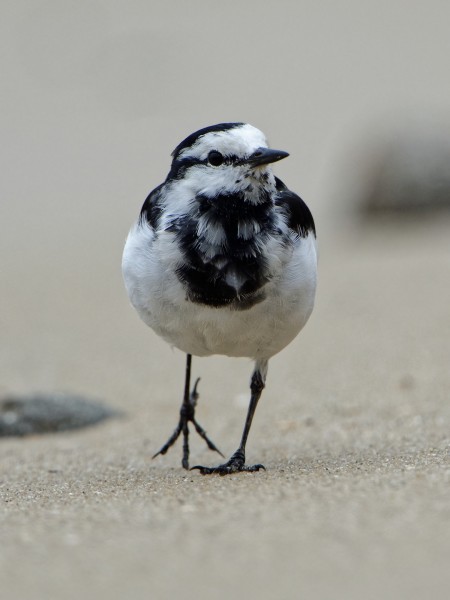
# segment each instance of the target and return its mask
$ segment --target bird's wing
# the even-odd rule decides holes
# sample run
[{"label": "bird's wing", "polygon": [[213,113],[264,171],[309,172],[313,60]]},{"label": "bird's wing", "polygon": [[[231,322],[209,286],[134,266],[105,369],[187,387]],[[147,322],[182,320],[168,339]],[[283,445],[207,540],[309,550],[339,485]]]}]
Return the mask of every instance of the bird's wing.
[{"label": "bird's wing", "polygon": [[142,207],[140,214],[139,220],[141,223],[144,222],[150,225],[154,230],[157,229],[162,207],[160,201],[161,194],[161,190],[164,184],[161,184],[152,191],[147,197]]},{"label": "bird's wing", "polygon": [[279,179],[275,177],[276,181],[277,197],[275,203],[286,213],[288,227],[301,237],[306,237],[311,233],[316,237],[315,223],[312,215],[306,203],[296,194],[288,189],[286,185]]}]

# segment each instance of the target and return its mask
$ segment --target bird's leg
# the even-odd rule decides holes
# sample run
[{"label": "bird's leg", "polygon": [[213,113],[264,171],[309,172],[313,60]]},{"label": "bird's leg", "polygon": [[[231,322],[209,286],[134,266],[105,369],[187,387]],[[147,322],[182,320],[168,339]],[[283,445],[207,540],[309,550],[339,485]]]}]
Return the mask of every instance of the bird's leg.
[{"label": "bird's leg", "polygon": [[253,472],[266,468],[261,464],[249,465],[245,465],[245,447],[255,411],[263,389],[265,385],[265,377],[267,373],[267,361],[257,363],[256,367],[251,379],[250,390],[251,388],[251,397],[241,441],[239,447],[227,462],[216,467],[206,467],[198,465],[191,469],[198,469],[202,475],[210,474],[216,474],[225,475],[243,471],[248,472]]},{"label": "bird's leg", "polygon": [[188,422],[192,422],[197,432],[205,441],[209,449],[217,452],[223,456],[219,449],[215,445],[208,437],[205,431],[195,419],[195,409],[199,395],[197,389],[200,378],[197,379],[191,393],[190,390],[190,379],[192,358],[192,354],[187,354],[186,366],[185,385],[183,401],[180,411],[180,418],[176,428],[170,438],[152,458],[154,458],[159,455],[164,455],[176,441],[182,432],[183,434],[183,452],[182,465],[184,469],[189,469],[189,433]]}]

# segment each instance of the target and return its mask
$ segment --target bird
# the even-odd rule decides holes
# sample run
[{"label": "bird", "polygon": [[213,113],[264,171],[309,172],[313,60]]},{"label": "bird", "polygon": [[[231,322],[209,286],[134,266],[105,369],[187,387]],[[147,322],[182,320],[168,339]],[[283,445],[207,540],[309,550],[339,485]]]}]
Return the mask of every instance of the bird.
[{"label": "bird", "polygon": [[177,426],[167,441],[153,457],[164,455],[182,434],[183,438],[182,468],[189,469],[189,427],[190,423],[210,449],[225,458],[195,417],[199,378],[190,390],[192,358],[219,355],[251,358],[255,363],[251,377],[249,406],[239,447],[228,460],[217,466],[193,465],[202,475],[255,472],[266,468],[261,464],[246,464],[246,444],[257,405],[265,385],[269,360],[289,344],[306,324],[313,310],[317,276],[317,245],[314,219],[306,203],[273,174],[272,164],[290,155],[286,152],[270,148],[264,134],[254,126],[241,122],[226,122],[202,128],[186,137],[173,151],[170,170],[165,180],[149,194],[126,240],[122,261],[123,278],[130,301],[145,324],[168,343],[186,354],[184,392]]}]

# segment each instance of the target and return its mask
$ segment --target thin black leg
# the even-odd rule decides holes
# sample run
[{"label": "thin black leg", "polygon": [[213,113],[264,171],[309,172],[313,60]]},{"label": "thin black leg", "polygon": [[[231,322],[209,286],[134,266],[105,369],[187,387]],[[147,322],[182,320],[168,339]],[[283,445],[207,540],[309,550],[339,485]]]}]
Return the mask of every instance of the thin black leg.
[{"label": "thin black leg", "polygon": [[236,451],[226,463],[215,467],[206,467],[198,465],[190,469],[198,469],[203,475],[216,473],[222,475],[230,474],[243,471],[248,472],[253,472],[266,468],[261,464],[249,465],[245,465],[245,450],[248,436],[257,405],[265,385],[262,373],[256,368],[252,376],[250,388],[251,390],[251,396],[241,441],[239,447]]},{"label": "thin black leg", "polygon": [[205,431],[195,419],[195,409],[199,395],[197,389],[200,378],[196,379],[192,392],[190,392],[190,384],[192,357],[192,354],[187,354],[186,363],[184,395],[180,411],[180,418],[176,428],[168,440],[152,458],[156,458],[159,455],[164,455],[176,441],[182,432],[183,434],[183,452],[182,465],[184,469],[189,469],[189,433],[188,422],[192,422],[197,432],[205,441],[210,449],[217,452],[223,456],[220,451],[208,437]]}]

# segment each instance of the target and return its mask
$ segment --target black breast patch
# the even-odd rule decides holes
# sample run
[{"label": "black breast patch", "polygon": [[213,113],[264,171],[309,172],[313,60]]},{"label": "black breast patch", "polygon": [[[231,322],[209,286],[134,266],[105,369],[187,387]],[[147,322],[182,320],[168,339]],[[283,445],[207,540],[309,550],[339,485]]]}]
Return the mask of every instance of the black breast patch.
[{"label": "black breast patch", "polygon": [[[185,286],[188,298],[192,301],[214,307],[230,306],[236,309],[245,310],[264,299],[263,285],[268,281],[267,263],[262,251],[264,238],[273,232],[273,218],[271,200],[267,197],[259,204],[254,205],[246,201],[243,195],[231,194],[209,198],[205,196],[197,196],[197,214],[183,216],[173,222],[169,229],[176,233],[176,237],[184,257],[184,263],[177,268],[178,276]],[[220,240],[216,240],[214,235],[206,229],[201,235],[197,234],[199,218],[207,221],[211,228],[220,228]],[[248,226],[250,231],[252,223],[257,223],[258,234],[250,236],[246,239],[239,235],[239,227]]]}]

